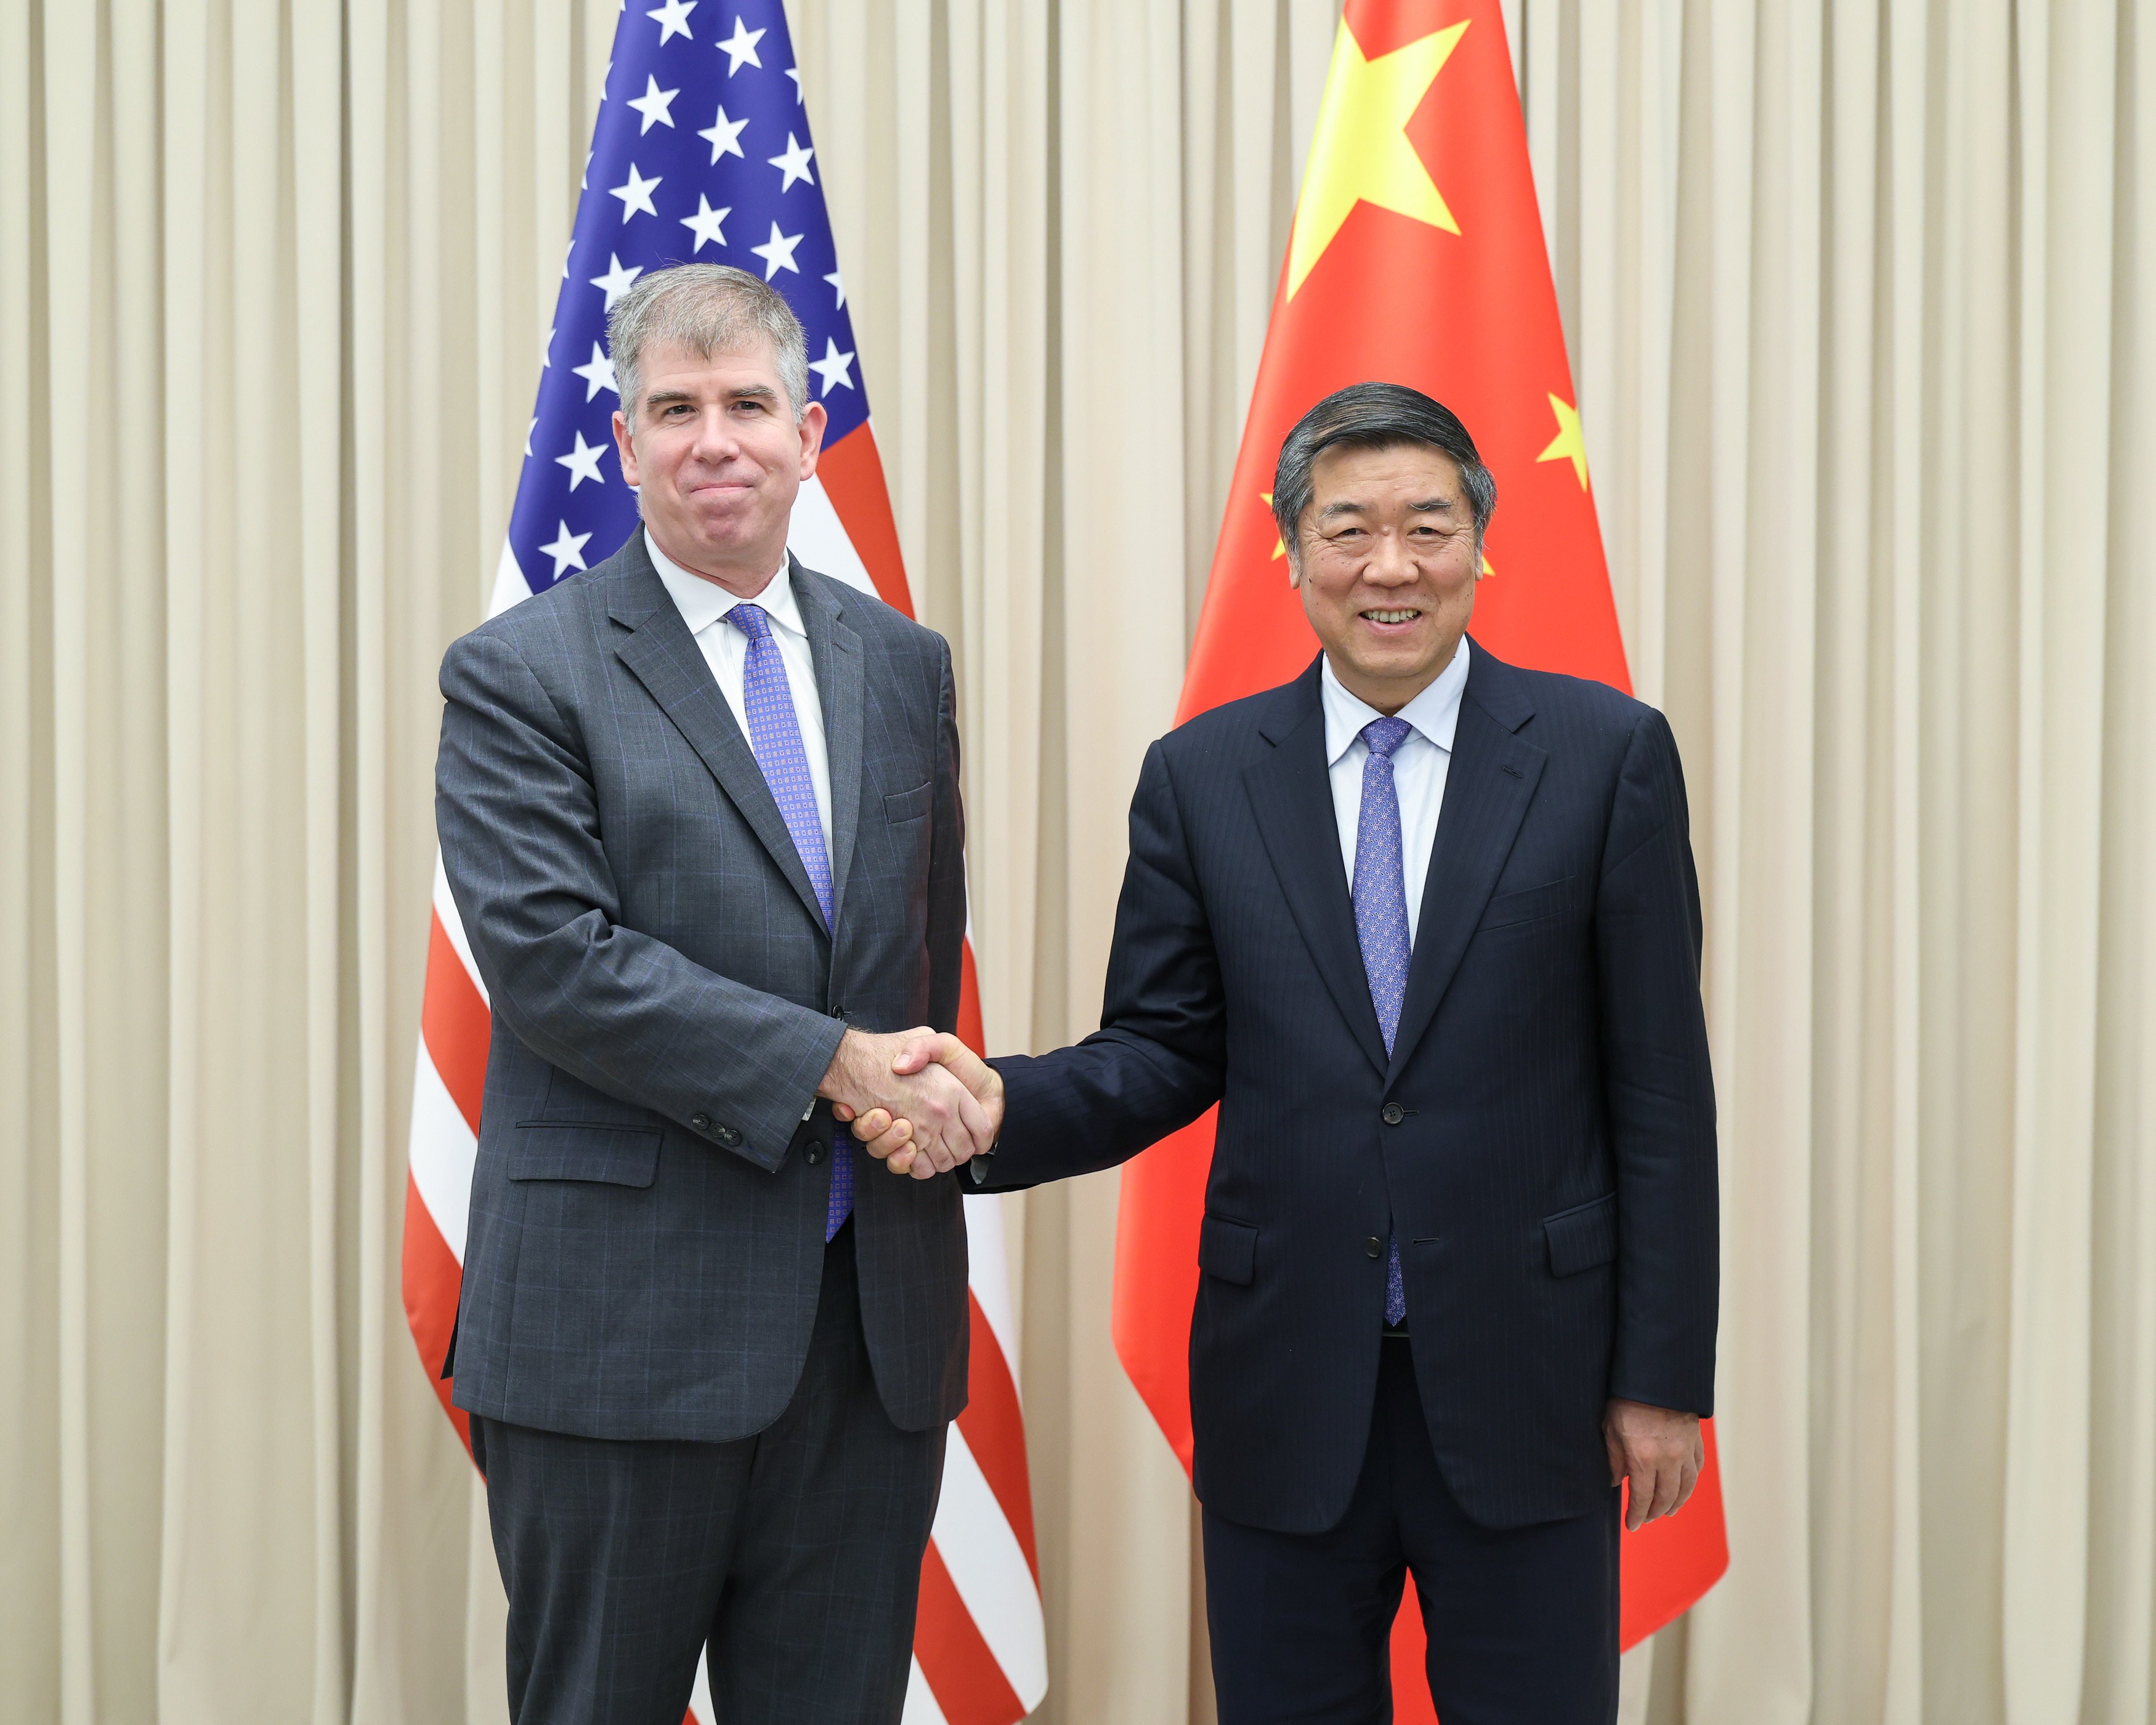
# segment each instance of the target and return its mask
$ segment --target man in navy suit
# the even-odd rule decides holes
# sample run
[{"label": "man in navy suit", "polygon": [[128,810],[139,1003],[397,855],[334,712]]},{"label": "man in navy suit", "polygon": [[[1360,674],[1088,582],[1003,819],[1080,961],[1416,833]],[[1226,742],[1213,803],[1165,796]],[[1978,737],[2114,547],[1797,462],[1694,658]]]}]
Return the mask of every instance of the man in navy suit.
[{"label": "man in navy suit", "polygon": [[[1507,666],[1466,637],[1495,486],[1458,419],[1414,390],[1372,382],[1342,391],[1312,408],[1283,444],[1273,498],[1294,581],[1324,651],[1293,683],[1206,712],[1152,746],[1137,786],[1101,1030],[1072,1049],[980,1065],[951,1039],[917,1039],[898,1070],[942,1060],[1004,1117],[997,1149],[969,1165],[983,1189],[1010,1189],[1116,1164],[1219,1103],[1191,1345],[1191,1391],[1214,1674],[1224,1722],[1389,1718],[1387,1634],[1410,1570],[1425,1614],[1430,1688],[1445,1725],[1609,1722],[1616,1709],[1620,1482],[1635,1526],[1681,1507],[1697,1481],[1713,1378],[1718,1263],[1714,1099],[1698,983],[1702,927],[1680,762],[1662,715],[1601,685]],[[875,1110],[855,1127],[896,1169],[911,1166],[906,1124]]]}]

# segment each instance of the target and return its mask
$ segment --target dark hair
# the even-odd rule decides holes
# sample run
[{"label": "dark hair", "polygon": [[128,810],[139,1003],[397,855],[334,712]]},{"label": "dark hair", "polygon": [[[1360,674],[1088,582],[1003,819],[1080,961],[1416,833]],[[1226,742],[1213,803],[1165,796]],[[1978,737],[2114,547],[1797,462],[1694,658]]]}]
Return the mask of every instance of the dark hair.
[{"label": "dark hair", "polygon": [[1298,531],[1301,518],[1312,501],[1313,463],[1323,450],[1338,445],[1369,449],[1409,444],[1434,447],[1456,462],[1471,509],[1478,545],[1495,508],[1496,486],[1465,426],[1450,409],[1415,389],[1390,382],[1367,382],[1341,388],[1314,405],[1291,429],[1283,444],[1277,460],[1271,507],[1283,542],[1299,563]]}]

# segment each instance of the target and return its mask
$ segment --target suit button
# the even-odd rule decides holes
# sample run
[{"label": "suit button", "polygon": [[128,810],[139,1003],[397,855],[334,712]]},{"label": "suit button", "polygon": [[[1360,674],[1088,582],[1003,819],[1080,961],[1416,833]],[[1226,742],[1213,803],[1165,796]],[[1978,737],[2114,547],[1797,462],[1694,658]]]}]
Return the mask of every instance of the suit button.
[{"label": "suit button", "polygon": [[804,1158],[808,1165],[813,1167],[819,1165],[824,1158],[824,1147],[821,1141],[811,1141],[806,1147]]},{"label": "suit button", "polygon": [[690,1116],[690,1123],[693,1128],[701,1131],[708,1131],[711,1125],[711,1118],[707,1113],[699,1112]]},{"label": "suit button", "polygon": [[1384,1244],[1378,1237],[1373,1236],[1367,1239],[1364,1244],[1364,1249],[1367,1255],[1373,1260],[1378,1260],[1384,1256]]},{"label": "suit button", "polygon": [[720,1142],[730,1147],[738,1146],[742,1141],[742,1135],[738,1129],[723,1124],[717,1128],[716,1134]]},{"label": "suit button", "polygon": [[1381,1111],[1381,1117],[1384,1123],[1389,1126],[1398,1126],[1404,1118],[1405,1111],[1402,1106],[1396,1101],[1391,1101],[1385,1104]]}]

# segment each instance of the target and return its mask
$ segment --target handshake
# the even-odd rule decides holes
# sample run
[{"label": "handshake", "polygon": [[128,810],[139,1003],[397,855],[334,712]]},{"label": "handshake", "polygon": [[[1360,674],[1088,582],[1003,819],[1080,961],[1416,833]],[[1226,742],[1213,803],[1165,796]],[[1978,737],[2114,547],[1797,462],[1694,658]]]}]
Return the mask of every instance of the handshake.
[{"label": "handshake", "polygon": [[879,1035],[848,1029],[817,1093],[834,1102],[834,1113],[892,1173],[927,1180],[993,1148],[1004,1117],[1003,1083],[997,1074],[954,1036],[925,1028]]}]

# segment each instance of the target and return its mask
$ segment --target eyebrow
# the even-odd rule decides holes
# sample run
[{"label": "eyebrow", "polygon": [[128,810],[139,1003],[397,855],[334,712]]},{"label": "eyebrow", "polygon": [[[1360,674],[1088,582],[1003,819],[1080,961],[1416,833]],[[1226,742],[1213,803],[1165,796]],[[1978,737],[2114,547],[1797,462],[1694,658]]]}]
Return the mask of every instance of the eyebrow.
[{"label": "eyebrow", "polygon": [[[1327,505],[1319,512],[1319,521],[1328,521],[1345,515],[1359,515],[1367,512],[1372,506],[1359,501],[1346,501]],[[1415,501],[1408,506],[1412,512],[1451,513],[1456,506],[1454,500],[1441,497]]]},{"label": "eyebrow", "polygon": [[[690,392],[680,389],[655,389],[648,393],[644,398],[646,408],[657,408],[679,403],[693,403],[696,398]],[[729,401],[755,400],[775,403],[778,399],[777,391],[764,384],[742,385],[727,391],[725,398]]]}]

